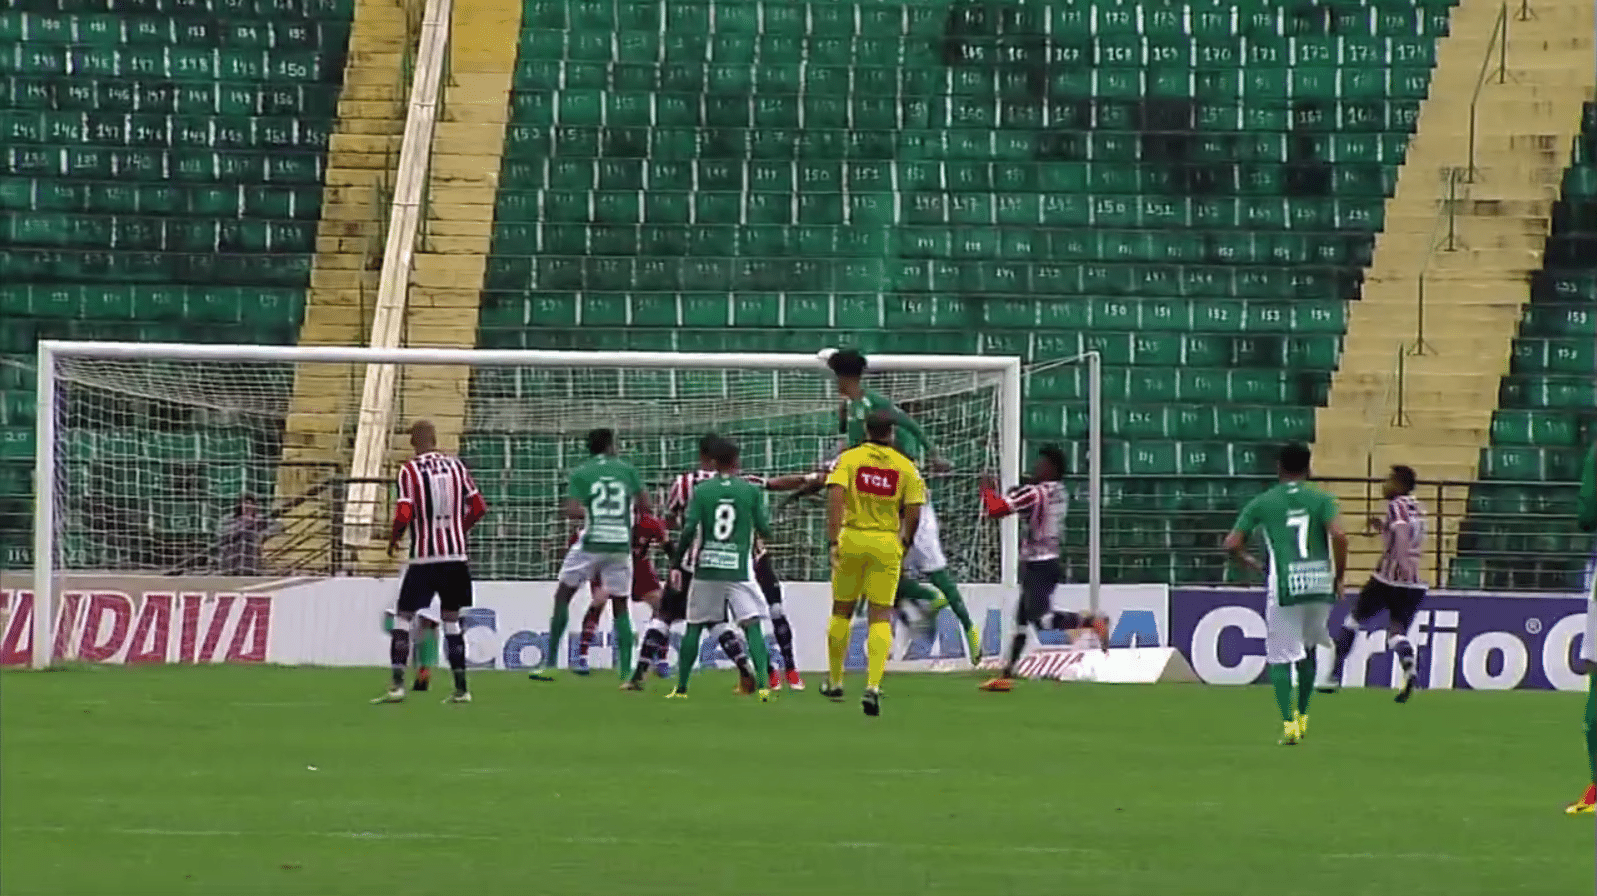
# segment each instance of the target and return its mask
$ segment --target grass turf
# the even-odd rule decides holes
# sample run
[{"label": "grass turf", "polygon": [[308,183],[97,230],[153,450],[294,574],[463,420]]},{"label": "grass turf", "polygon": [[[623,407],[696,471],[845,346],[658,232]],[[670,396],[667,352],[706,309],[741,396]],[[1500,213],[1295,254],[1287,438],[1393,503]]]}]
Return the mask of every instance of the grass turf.
[{"label": "grass turf", "polygon": [[383,682],[376,671],[171,667],[0,674],[0,832],[4,845],[3,896],[249,894],[643,893],[865,896],[1089,893],[1136,896],[1575,893],[1593,886],[1593,819],[1560,814],[1584,777],[1579,695],[1533,692],[1422,692],[1405,708],[1374,690],[1318,698],[1309,740],[1292,749],[1275,745],[1279,728],[1268,689],[1023,684],[1012,694],[979,694],[968,676],[890,676],[881,719],[863,718],[856,700],[835,706],[813,693],[785,694],[768,706],[730,695],[730,677],[704,675],[688,702],[666,701],[662,682],[643,695],[618,693],[610,675],[540,685],[508,672],[475,676],[473,706],[441,706],[437,689],[400,706],[367,706]]}]

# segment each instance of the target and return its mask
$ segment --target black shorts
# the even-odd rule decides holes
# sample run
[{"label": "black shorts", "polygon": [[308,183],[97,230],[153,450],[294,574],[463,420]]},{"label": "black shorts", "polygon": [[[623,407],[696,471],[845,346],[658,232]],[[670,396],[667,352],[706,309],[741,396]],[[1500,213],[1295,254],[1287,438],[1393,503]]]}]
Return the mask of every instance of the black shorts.
[{"label": "black shorts", "polygon": [[467,563],[463,561],[446,561],[448,562],[413,564],[408,566],[402,580],[396,608],[399,613],[414,613],[429,606],[436,595],[442,612],[456,612],[472,605],[472,580]]},{"label": "black shorts", "polygon": [[1034,623],[1051,612],[1053,595],[1061,578],[1061,567],[1058,559],[1024,561],[1021,568],[1019,580],[1020,590],[1020,600],[1017,609],[1017,620],[1022,624]]},{"label": "black shorts", "polygon": [[1389,612],[1393,626],[1405,630],[1411,627],[1417,611],[1427,593],[1426,588],[1394,585],[1371,578],[1361,591],[1353,609],[1353,618],[1361,623],[1384,611]]}]

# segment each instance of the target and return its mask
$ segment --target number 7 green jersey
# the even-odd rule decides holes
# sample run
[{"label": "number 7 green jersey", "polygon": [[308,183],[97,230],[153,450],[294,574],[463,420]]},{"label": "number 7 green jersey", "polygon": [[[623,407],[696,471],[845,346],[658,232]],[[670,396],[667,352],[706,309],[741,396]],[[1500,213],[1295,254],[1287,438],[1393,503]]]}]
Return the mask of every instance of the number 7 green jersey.
[{"label": "number 7 green jersey", "polygon": [[1267,555],[1267,589],[1271,599],[1282,606],[1318,602],[1334,602],[1336,598],[1330,529],[1339,512],[1334,497],[1300,480],[1278,484],[1249,502],[1236,520],[1232,530],[1248,535],[1257,529],[1262,529]]},{"label": "number 7 green jersey", "polygon": [[697,484],[690,500],[677,549],[678,558],[686,551],[697,537],[699,543],[694,576],[707,580],[732,581],[750,581],[752,573],[750,562],[756,533],[769,542],[771,538],[770,518],[764,491],[740,476],[721,474]]},{"label": "number 7 green jersey", "polygon": [[594,553],[630,553],[632,545],[632,527],[636,497],[644,490],[641,476],[631,464],[612,455],[596,455],[576,468],[570,476],[567,497],[582,504],[586,512],[585,524],[580,543],[584,550]]}]

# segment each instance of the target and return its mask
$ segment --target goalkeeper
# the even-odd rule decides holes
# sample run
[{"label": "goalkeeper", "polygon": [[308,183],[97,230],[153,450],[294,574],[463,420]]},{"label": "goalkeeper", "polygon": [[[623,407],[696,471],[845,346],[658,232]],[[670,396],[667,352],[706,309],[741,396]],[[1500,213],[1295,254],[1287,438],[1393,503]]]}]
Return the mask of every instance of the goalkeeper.
[{"label": "goalkeeper", "polygon": [[[1597,556],[1594,556],[1588,571],[1588,603],[1582,657],[1590,682],[1584,717],[1585,742],[1591,779],[1581,798],[1565,809],[1570,814],[1597,814]],[[1597,444],[1594,444],[1586,459],[1578,501],[1578,522],[1581,529],[1587,532],[1597,531]]]},{"label": "goalkeeper", "polygon": [[[852,348],[833,352],[826,361],[835,376],[838,392],[843,400],[840,409],[840,431],[845,437],[845,448],[857,447],[867,441],[867,417],[876,411],[887,415],[897,431],[896,444],[912,459],[918,448],[924,451],[928,471],[948,470],[948,465],[940,459],[930,439],[917,423],[881,394],[865,388],[862,379],[868,365],[864,355]],[[945,605],[955,614],[965,633],[971,663],[978,663],[981,655],[979,634],[956,583],[947,568],[947,561],[941,544],[937,519],[928,497],[927,502],[922,506],[916,536],[903,558],[903,568],[906,575],[903,597],[931,596],[927,590],[910,584],[909,574],[922,576],[942,594],[941,600],[934,598],[929,608],[931,618]]]}]

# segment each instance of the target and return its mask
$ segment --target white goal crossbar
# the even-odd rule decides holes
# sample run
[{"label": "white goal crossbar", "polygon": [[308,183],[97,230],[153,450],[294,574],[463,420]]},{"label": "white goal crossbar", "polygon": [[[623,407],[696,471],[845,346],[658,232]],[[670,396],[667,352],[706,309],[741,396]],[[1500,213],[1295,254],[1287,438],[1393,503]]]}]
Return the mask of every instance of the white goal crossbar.
[{"label": "white goal crossbar", "polygon": [[[225,345],[60,341],[46,341],[38,344],[34,558],[33,664],[49,665],[58,602],[56,593],[60,448],[58,422],[62,385],[59,367],[62,361],[220,362],[310,364],[427,365],[588,369],[684,369],[825,371],[825,353],[586,352],[568,351]],[[982,373],[996,383],[997,472],[1001,483],[1012,484],[1021,481],[1022,365],[1018,357],[970,355],[870,355],[870,373]],[[999,527],[1000,582],[1013,586],[1018,572],[1018,521],[1010,516]]]}]

